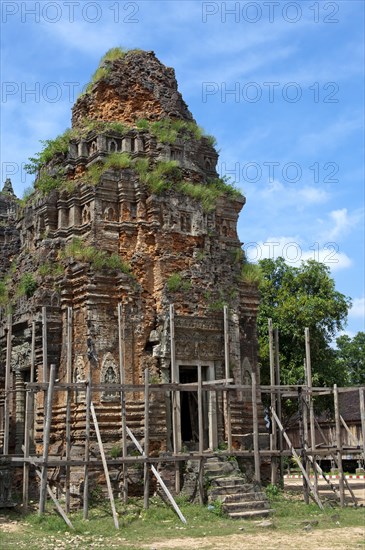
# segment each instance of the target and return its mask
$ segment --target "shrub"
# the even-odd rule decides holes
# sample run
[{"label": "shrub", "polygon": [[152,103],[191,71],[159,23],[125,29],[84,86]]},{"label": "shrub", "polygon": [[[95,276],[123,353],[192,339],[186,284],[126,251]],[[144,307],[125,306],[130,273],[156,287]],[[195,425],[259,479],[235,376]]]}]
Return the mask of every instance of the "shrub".
[{"label": "shrub", "polygon": [[175,292],[179,290],[182,283],[182,277],[181,275],[177,273],[173,273],[167,280],[167,287],[169,292]]},{"label": "shrub", "polygon": [[246,261],[243,265],[241,272],[241,277],[244,282],[250,284],[254,286],[259,286],[262,279],[262,273],[259,265],[251,263]]},{"label": "shrub", "polygon": [[8,292],[7,285],[5,281],[0,281],[0,306],[4,307],[8,302]]},{"label": "shrub", "polygon": [[38,286],[37,282],[34,278],[33,274],[29,273],[25,273],[21,276],[20,281],[17,290],[17,294],[19,297],[24,295],[28,298],[29,298],[33,295],[36,290]]},{"label": "shrub", "polygon": [[184,194],[188,196],[201,202],[202,204],[203,210],[207,212],[211,211],[215,208],[217,200],[222,194],[215,186],[211,186],[206,184],[202,184],[187,182],[182,182],[179,187],[179,190]]},{"label": "shrub", "polygon": [[89,166],[87,170],[87,174],[88,178],[93,185],[97,185],[99,182],[102,174],[104,170],[104,166],[101,162],[96,162]]},{"label": "shrub", "polygon": [[49,194],[52,190],[60,188],[65,181],[58,175],[56,176],[52,176],[46,173],[42,173],[37,179],[35,183],[35,188],[40,191],[44,195]]},{"label": "shrub", "polygon": [[80,238],[75,238],[58,254],[61,259],[73,258],[81,262],[88,263],[96,270],[120,271],[126,274],[130,274],[130,266],[122,260],[117,254],[108,255],[106,251],[99,250],[92,246],[86,246]]},{"label": "shrub", "polygon": [[149,165],[147,159],[141,159],[135,163],[135,167],[140,176],[141,182],[147,184],[152,193],[158,194],[172,187],[175,182],[176,184],[181,177],[181,170],[179,167],[177,162],[173,160],[169,161],[164,161],[158,162],[152,170],[148,170]]},{"label": "shrub", "polygon": [[122,169],[129,168],[131,165],[131,158],[129,154],[125,152],[112,152],[108,157],[105,162],[104,167],[105,170],[109,168],[117,168]]},{"label": "shrub", "polygon": [[184,281],[183,277],[178,273],[173,273],[167,280],[167,288],[169,292],[186,291],[190,290],[192,286],[192,284],[190,280],[186,280]]},{"label": "shrub", "polygon": [[71,130],[67,129],[64,133],[58,136],[52,140],[41,140],[43,147],[40,153],[36,153],[34,157],[29,158],[30,163],[25,165],[25,170],[30,174],[36,174],[41,167],[45,165],[53,159],[55,155],[60,154],[64,155],[67,153],[70,140],[73,134]]},{"label": "shrub", "polygon": [[128,51],[129,50],[119,47],[114,47],[112,48],[111,48],[104,54],[99,63],[99,65],[106,61],[113,61],[124,57]]},{"label": "shrub", "polygon": [[39,276],[43,278],[43,277],[50,276],[54,277],[61,276],[64,272],[63,266],[57,263],[46,262],[46,263],[39,267],[38,272]]}]

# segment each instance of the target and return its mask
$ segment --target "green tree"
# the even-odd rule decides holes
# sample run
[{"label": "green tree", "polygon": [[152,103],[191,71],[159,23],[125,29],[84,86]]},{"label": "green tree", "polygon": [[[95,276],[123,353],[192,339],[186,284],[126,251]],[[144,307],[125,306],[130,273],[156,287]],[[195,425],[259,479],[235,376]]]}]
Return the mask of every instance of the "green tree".
[{"label": "green tree", "polygon": [[342,335],[336,339],[337,348],[336,353],[336,358],[337,368],[346,373],[347,379],[346,381],[348,385],[361,385],[365,384],[365,332],[358,332],[352,339],[346,335]]},{"label": "green tree", "polygon": [[269,370],[268,318],[272,318],[274,326],[279,328],[281,375],[281,383],[286,384],[304,383],[304,374],[305,340],[304,335],[305,327],[309,327],[311,347],[311,357],[313,385],[319,386],[336,384],[344,385],[346,381],[346,373],[336,359],[336,353],[331,344],[337,332],[344,328],[351,303],[350,299],[337,291],[328,267],[313,260],[302,263],[300,267],[288,266],[282,257],[275,260],[265,259],[259,262],[262,275],[260,284],[261,300],[258,318],[258,327],[261,363],[261,382],[268,384],[270,379]]}]

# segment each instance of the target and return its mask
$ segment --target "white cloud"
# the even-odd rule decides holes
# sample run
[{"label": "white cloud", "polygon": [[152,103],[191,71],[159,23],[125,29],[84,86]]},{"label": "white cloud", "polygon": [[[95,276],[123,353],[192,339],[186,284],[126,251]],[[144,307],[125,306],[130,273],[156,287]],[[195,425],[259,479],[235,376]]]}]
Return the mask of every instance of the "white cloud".
[{"label": "white cloud", "polygon": [[299,190],[298,189],[298,194],[306,203],[311,204],[317,204],[325,202],[328,200],[329,194],[322,189],[318,189],[317,187],[306,186]]},{"label": "white cloud", "polygon": [[255,262],[262,259],[283,257],[287,264],[296,267],[300,266],[301,262],[305,262],[311,259],[326,264],[333,272],[351,267],[352,261],[345,252],[340,252],[334,245],[320,248],[316,242],[313,246],[304,245],[302,240],[298,237],[288,237],[282,236],[280,237],[270,237],[264,241],[252,242],[245,243],[244,248],[249,260]]},{"label": "white cloud", "polygon": [[343,209],[334,210],[329,213],[329,220],[332,227],[326,231],[325,231],[321,238],[325,241],[333,241],[344,237],[362,222],[363,224],[364,218],[364,209],[357,209],[350,213],[348,212],[347,208],[341,208]]},{"label": "white cloud", "polygon": [[365,315],[365,297],[359,297],[361,298],[357,298],[353,299],[352,307],[351,308],[349,312],[349,316],[354,317],[358,317],[363,318]]}]

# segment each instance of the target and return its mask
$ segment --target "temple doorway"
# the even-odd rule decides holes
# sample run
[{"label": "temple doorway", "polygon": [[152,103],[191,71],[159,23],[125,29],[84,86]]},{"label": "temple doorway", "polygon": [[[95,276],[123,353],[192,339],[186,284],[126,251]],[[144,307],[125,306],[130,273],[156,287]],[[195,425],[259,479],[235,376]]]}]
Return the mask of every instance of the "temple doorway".
[{"label": "temple doorway", "polygon": [[[198,450],[199,446],[198,402],[198,391],[180,392],[180,415],[181,437],[181,446],[187,448],[189,451]],[[216,409],[215,402],[216,404],[215,392],[211,392],[203,391],[202,399],[203,411],[203,449],[213,449],[216,444],[217,434]],[[194,383],[198,382],[198,365],[179,364],[179,380],[181,384]],[[214,380],[214,366],[202,364],[202,381]]]}]

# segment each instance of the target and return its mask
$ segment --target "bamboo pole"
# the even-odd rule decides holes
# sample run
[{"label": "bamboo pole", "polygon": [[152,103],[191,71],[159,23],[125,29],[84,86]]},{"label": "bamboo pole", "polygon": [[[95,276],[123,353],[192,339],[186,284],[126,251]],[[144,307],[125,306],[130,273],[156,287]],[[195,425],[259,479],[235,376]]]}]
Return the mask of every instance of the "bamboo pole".
[{"label": "bamboo pole", "polygon": [[[230,371],[229,359],[230,355],[229,350],[229,326],[228,311],[228,307],[225,304],[223,314],[224,312],[224,345],[225,367],[225,373],[226,385],[228,382]],[[228,451],[232,451],[232,437],[231,420],[230,399],[230,395],[228,389],[224,393],[224,405],[226,420],[227,441],[228,447]]]},{"label": "bamboo pole", "polygon": [[199,360],[197,370],[198,368],[198,422],[199,444],[199,456],[200,454],[199,467],[198,481],[199,489],[199,496],[200,504],[204,504],[204,489],[203,485],[204,471],[203,460],[202,456],[204,448],[204,438],[203,415],[203,411],[202,388],[202,366]]},{"label": "bamboo pole", "polygon": [[[280,387],[281,381],[280,361],[279,344],[279,332],[276,326],[274,330],[275,354],[275,384]],[[280,421],[282,417],[282,401],[281,394],[278,388],[276,394],[277,410],[277,414]],[[283,489],[284,487],[284,458],[282,454],[280,454],[279,464],[280,478],[280,484]],[[283,439],[281,431],[279,430],[278,437],[279,449],[281,453],[283,450]]]},{"label": "bamboo pole", "polygon": [[[314,408],[312,392],[312,373],[311,364],[310,341],[310,337],[309,328],[305,328],[305,341],[306,361],[307,383],[308,389],[309,407],[310,427],[311,445],[313,461],[316,461],[315,449],[316,450],[315,428],[314,413]],[[317,491],[318,491],[318,479],[317,470],[318,469],[314,468],[314,484]]]},{"label": "bamboo pole", "polygon": [[336,384],[334,384],[334,404],[335,414],[336,436],[337,458],[338,462],[339,480],[340,502],[342,508],[345,504],[344,491],[344,477],[342,461],[342,451],[341,432],[340,413],[339,406],[338,389]]},{"label": "bamboo pole", "polygon": [[253,438],[254,456],[255,476],[255,480],[260,483],[261,482],[260,467],[259,437],[258,430],[258,420],[257,397],[257,392],[256,373],[252,371],[252,401],[253,423]]},{"label": "bamboo pole", "polygon": [[4,428],[3,451],[3,455],[8,455],[9,451],[10,420],[10,390],[11,368],[12,337],[12,317],[9,313],[7,320],[7,337],[6,358],[5,381],[5,390],[4,413]]},{"label": "bamboo pole", "polygon": [[107,485],[108,492],[113,516],[114,524],[116,529],[119,529],[119,525],[117,516],[112,488],[107,464],[104,449],[102,442],[98,423],[94,406],[92,400],[90,404],[90,409],[92,416],[96,434],[98,443],[103,465],[104,473]]},{"label": "bamboo pole", "polygon": [[[119,352],[119,363],[121,390],[121,405],[122,427],[122,455],[124,459],[127,455],[127,447],[126,414],[126,401],[125,392],[123,386],[125,383],[125,325],[123,317],[123,307],[121,303],[118,303],[118,330]],[[124,504],[127,504],[128,498],[128,469],[127,464],[123,464],[123,498]]]},{"label": "bamboo pole", "polygon": [[[179,416],[180,412],[180,394],[176,391],[172,391],[172,410],[173,432],[173,450],[175,457],[180,450],[179,446],[180,434],[180,420]],[[175,344],[175,338],[174,305],[170,304],[169,312],[170,320],[170,342],[171,364],[171,378],[173,383],[179,383],[179,376],[176,365]],[[181,489],[180,478],[180,471],[179,464],[176,462],[175,477],[175,488],[176,494],[179,494]]]},{"label": "bamboo pole", "polygon": [[47,395],[46,409],[45,428],[43,438],[43,462],[41,476],[40,496],[39,507],[39,515],[41,515],[45,512],[45,508],[47,488],[48,459],[49,446],[52,416],[52,407],[55,376],[56,366],[52,363],[50,370],[50,376]]},{"label": "bamboo pole", "polygon": [[364,388],[359,388],[359,396],[360,406],[361,424],[362,438],[363,454],[363,458],[365,464],[365,405],[364,392]]},{"label": "bamboo pole", "polygon": [[[70,460],[71,452],[71,392],[68,387],[66,390],[66,460]],[[70,467],[68,464],[66,467],[65,492],[65,501],[66,513],[69,513],[70,509]]]},{"label": "bamboo pole", "polygon": [[[275,386],[275,371],[274,350],[273,331],[272,320],[270,317],[268,320],[269,344],[269,351],[270,373],[270,384]],[[270,450],[277,450],[277,432],[275,419],[272,416],[271,421],[270,446]],[[277,482],[277,458],[272,456],[271,461],[271,484],[276,486]],[[271,408],[276,411],[276,396],[273,391],[270,396],[271,404]]]},{"label": "bamboo pole", "polygon": [[85,429],[85,443],[84,456],[85,460],[84,473],[84,479],[83,502],[83,518],[84,520],[88,519],[89,505],[89,466],[90,444],[90,430],[91,426],[90,419],[90,411],[92,396],[91,386],[92,384],[91,371],[90,369],[88,380],[86,387],[86,409],[85,414],[86,418]]},{"label": "bamboo pole", "polygon": [[[147,367],[145,370],[145,407],[144,414],[145,418],[144,435],[144,454],[148,460],[149,454],[149,370]],[[149,466],[148,462],[144,462],[144,508],[147,509],[149,508]]]}]

